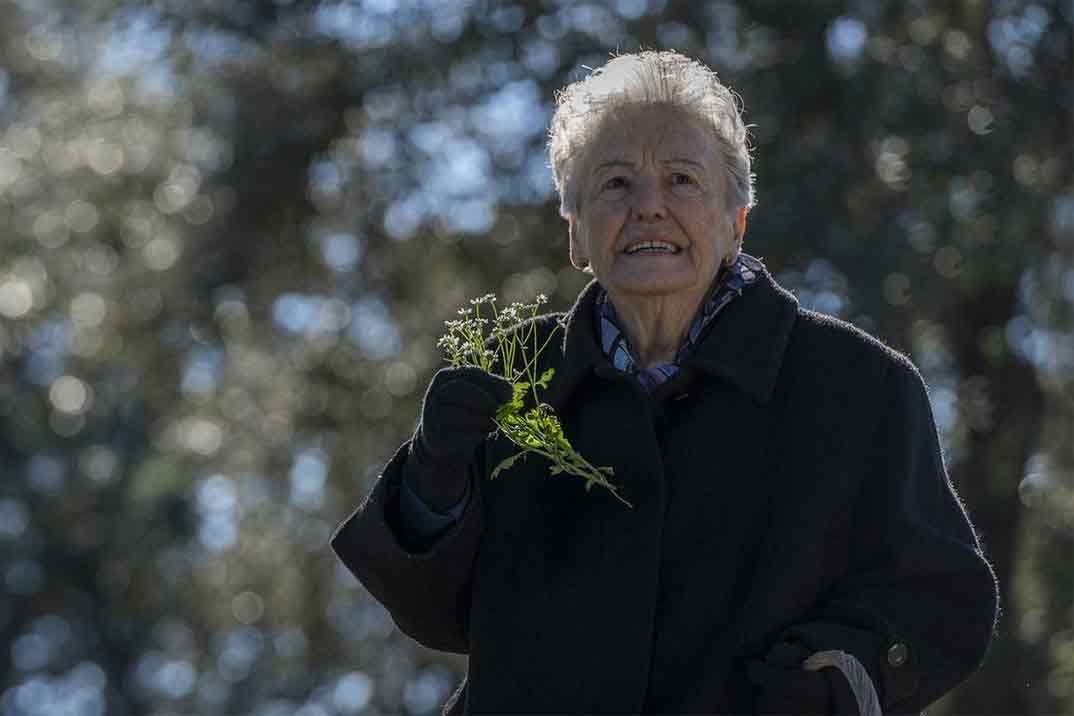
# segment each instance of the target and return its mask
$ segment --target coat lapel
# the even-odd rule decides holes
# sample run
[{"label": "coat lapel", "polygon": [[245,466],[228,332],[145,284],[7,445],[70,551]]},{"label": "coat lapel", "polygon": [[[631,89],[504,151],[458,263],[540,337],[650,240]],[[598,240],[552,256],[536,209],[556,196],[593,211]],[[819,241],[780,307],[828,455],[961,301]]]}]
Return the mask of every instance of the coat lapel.
[{"label": "coat lapel", "polygon": [[549,345],[548,351],[556,350],[556,355],[542,358],[557,366],[558,373],[553,380],[543,398],[558,412],[574,392],[582,380],[601,365],[611,367],[603,353],[596,333],[594,316],[595,302],[601,287],[594,279],[584,289],[571,308],[563,317],[562,339]]},{"label": "coat lapel", "polygon": [[743,295],[732,301],[714,321],[716,323],[694,353],[687,360],[687,364],[707,373],[718,376],[736,385],[760,403],[766,403],[771,399],[798,310],[798,303],[795,297],[776,283],[763,265],[757,282],[744,290]]}]

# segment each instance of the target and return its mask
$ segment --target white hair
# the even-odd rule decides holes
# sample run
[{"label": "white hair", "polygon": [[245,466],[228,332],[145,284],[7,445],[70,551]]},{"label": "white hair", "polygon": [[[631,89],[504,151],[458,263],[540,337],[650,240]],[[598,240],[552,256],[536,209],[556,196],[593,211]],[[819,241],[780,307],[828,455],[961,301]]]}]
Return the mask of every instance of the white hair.
[{"label": "white hair", "polygon": [[728,209],[733,211],[754,206],[754,182],[746,128],[741,115],[741,103],[736,94],[720,81],[714,71],[699,62],[672,51],[644,51],[616,56],[585,78],[570,84],[556,93],[556,107],[549,130],[548,148],[554,183],[560,197],[560,213],[565,218],[578,214],[580,197],[576,174],[587,149],[602,125],[611,114],[626,107],[653,105],[665,105],[682,110],[701,121],[711,130],[727,173]]}]

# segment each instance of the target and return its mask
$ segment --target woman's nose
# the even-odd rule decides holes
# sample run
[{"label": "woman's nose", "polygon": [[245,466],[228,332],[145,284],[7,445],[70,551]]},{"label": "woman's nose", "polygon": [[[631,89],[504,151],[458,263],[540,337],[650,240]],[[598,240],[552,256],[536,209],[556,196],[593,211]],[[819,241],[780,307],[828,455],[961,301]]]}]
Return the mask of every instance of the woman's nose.
[{"label": "woman's nose", "polygon": [[632,211],[634,218],[639,221],[659,221],[666,218],[666,209],[665,198],[658,181],[647,179],[636,181]]}]

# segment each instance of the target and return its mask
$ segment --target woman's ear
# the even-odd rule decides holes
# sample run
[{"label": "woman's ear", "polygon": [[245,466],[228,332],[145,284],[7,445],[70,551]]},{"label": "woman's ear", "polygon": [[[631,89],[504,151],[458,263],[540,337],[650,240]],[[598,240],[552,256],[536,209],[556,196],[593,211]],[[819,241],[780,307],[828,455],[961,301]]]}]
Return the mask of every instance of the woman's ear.
[{"label": "woman's ear", "polygon": [[738,211],[735,218],[736,242],[740,247],[743,241],[747,223],[748,208],[742,206]]},{"label": "woman's ear", "polygon": [[576,217],[572,215],[568,217],[569,245],[569,259],[571,264],[578,270],[585,271],[589,266],[589,258],[584,246],[584,242],[579,235],[580,231]]},{"label": "woman's ear", "polygon": [[748,208],[742,207],[736,211],[730,222],[730,228],[732,232],[732,246],[723,260],[725,265],[729,266],[736,261],[741,251],[747,220]]}]

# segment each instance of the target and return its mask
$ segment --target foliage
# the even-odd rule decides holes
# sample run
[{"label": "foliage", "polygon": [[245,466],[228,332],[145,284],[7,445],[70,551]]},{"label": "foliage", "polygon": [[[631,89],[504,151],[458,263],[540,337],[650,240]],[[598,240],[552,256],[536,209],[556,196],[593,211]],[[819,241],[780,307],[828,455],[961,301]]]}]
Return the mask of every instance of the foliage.
[{"label": "foliage", "polygon": [[[495,294],[488,294],[470,301],[472,308],[459,308],[460,319],[446,321],[448,331],[438,341],[452,367],[473,366],[502,377],[513,386],[513,398],[498,410],[495,421],[498,431],[523,450],[502,460],[491,472],[492,479],[513,466],[518,459],[532,453],[548,459],[550,475],[569,474],[583,478],[587,492],[595,485],[608,489],[615,497],[629,506],[609,480],[615,473],[610,466],[595,467],[572,447],[553,408],[538,397],[537,389],[547,389],[555,371],[550,367],[537,376],[539,357],[560,327],[558,323],[539,346],[536,317],[540,306],[548,301],[542,293],[530,304],[516,302],[498,311]],[[491,314],[491,319],[480,314],[484,305]],[[527,392],[532,396],[532,406],[526,407]],[[486,339],[485,328],[491,321],[491,333]],[[528,319],[521,325],[517,325],[521,319]]]}]

